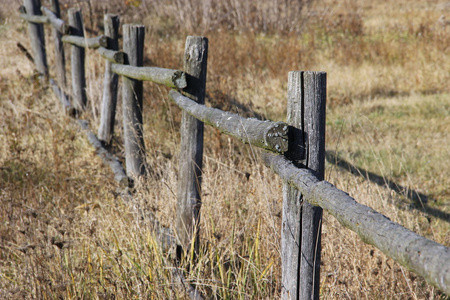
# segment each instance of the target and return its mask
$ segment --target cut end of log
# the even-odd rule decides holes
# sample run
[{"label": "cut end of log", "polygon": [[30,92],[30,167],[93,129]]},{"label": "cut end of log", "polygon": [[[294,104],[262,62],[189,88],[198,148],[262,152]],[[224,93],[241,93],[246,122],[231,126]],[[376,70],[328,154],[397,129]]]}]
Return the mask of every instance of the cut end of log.
[{"label": "cut end of log", "polygon": [[108,38],[105,36],[103,35],[99,37],[99,41],[98,42],[100,47],[108,48]]},{"label": "cut end of log", "polygon": [[288,151],[288,142],[289,140],[288,135],[289,131],[289,127],[286,123],[282,122],[276,122],[267,132],[266,137],[265,141],[264,141],[266,146],[271,149],[275,149],[278,153],[283,153]]},{"label": "cut end of log", "polygon": [[125,60],[125,53],[120,51],[119,51],[115,53],[114,56],[115,63],[120,64],[124,64]]},{"label": "cut end of log", "polygon": [[176,83],[175,84],[175,87],[181,89],[187,87],[187,85],[186,76],[184,72],[180,71],[176,71],[173,75],[172,78],[172,82]]}]

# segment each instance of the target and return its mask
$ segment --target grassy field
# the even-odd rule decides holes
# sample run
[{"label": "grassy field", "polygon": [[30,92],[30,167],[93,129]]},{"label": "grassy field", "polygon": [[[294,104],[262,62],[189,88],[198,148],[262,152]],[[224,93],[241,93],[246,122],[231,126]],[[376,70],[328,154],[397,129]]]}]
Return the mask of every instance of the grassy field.
[{"label": "grassy field", "polygon": [[[114,1],[106,5],[100,1],[61,1],[65,18],[66,8],[81,5],[88,36],[100,35],[103,12],[120,12],[122,23],[133,22],[146,24],[145,64],[181,69],[185,37],[189,35],[203,35],[209,38],[207,105],[251,116],[256,115],[277,121],[286,119],[287,72],[295,70],[319,70],[327,72],[328,88],[326,179],[355,198],[415,232],[444,245],[450,246],[450,56],[450,4],[446,1],[318,0],[304,5],[300,12],[299,2],[241,1],[214,2],[207,10],[199,1]],[[122,200],[109,168],[104,166],[75,122],[63,114],[59,103],[48,86],[40,84],[34,74],[34,67],[18,49],[18,41],[30,50],[26,23],[19,20],[17,11],[20,1],[0,0],[0,299],[187,299],[187,294],[172,279],[172,257],[162,251],[145,218],[141,219],[135,208],[154,213],[164,225],[172,227],[176,201],[180,111],[167,98],[167,89],[145,82],[144,130],[148,163],[158,176],[148,178],[135,192],[135,203],[131,206]],[[208,127],[205,131],[205,143],[201,232],[201,252],[197,266],[186,275],[203,294],[212,299],[274,299],[280,296],[280,231],[282,196],[280,179],[260,163],[260,152]],[[326,299],[449,299],[445,295],[358,238],[324,212],[322,245],[321,298]],[[84,116],[96,131],[99,120],[103,63],[94,51],[88,51],[86,60],[89,106]],[[119,104],[114,151],[122,158],[121,108]],[[47,49],[51,66],[53,62],[51,35],[47,29]],[[294,12],[287,10],[284,3],[289,3]]]}]

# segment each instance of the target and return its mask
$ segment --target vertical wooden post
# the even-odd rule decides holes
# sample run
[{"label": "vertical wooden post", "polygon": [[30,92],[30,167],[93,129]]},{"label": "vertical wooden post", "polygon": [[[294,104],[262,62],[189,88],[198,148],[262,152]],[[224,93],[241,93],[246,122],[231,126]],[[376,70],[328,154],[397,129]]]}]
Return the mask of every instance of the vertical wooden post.
[{"label": "vertical wooden post", "polygon": [[[282,280],[282,299],[298,299],[298,278],[300,266],[300,261],[299,257],[300,253],[301,236],[300,235],[301,231],[300,227],[302,196],[298,190],[286,183],[283,183],[283,198],[282,217],[281,240]],[[302,84],[303,82],[303,72],[290,72],[288,78],[288,96],[287,119],[287,124],[291,126],[289,130],[289,139],[288,152],[284,155],[298,167],[304,167],[304,156],[305,154],[302,116],[303,110]]]},{"label": "vertical wooden post", "polygon": [[[84,110],[87,102],[86,88],[85,73],[85,49],[82,47],[71,45],[71,61],[72,83],[72,93],[74,100],[74,106],[80,111]],[[84,36],[82,19],[81,10],[72,8],[68,12],[69,23],[71,30],[71,35]]]},{"label": "vertical wooden post", "polygon": [[[284,194],[283,207],[282,242],[282,299],[319,299],[320,269],[321,239],[321,228],[322,208],[311,206],[307,201],[302,201],[302,196],[299,192],[285,184],[283,188]],[[291,72],[289,76],[288,101],[288,123],[293,126],[291,136],[292,140],[289,145],[289,152],[285,155],[299,167],[306,167],[314,171],[319,179],[324,179],[325,145],[325,119],[326,97],[326,73],[320,72]]]},{"label": "vertical wooden post", "polygon": [[[306,155],[306,167],[314,172],[319,180],[324,180],[325,150],[325,132],[326,110],[326,72],[305,72],[303,77],[304,85],[304,114],[303,112],[305,139]],[[302,210],[300,268],[300,299],[319,299],[320,275],[321,243],[322,208],[313,206],[304,200]]]},{"label": "vertical wooden post", "polygon": [[[124,131],[125,149],[126,167],[128,176],[134,178],[144,175],[145,171],[145,152],[143,134],[143,118],[142,114],[143,108],[143,82],[135,79],[127,78],[123,76],[123,81],[122,96]],[[145,34],[145,27],[141,25],[133,25],[127,24],[123,26],[123,50],[126,55],[126,63],[133,66],[143,66],[143,61],[144,40]]]},{"label": "vertical wooden post", "polygon": [[[39,24],[28,22],[29,33],[30,37],[34,60],[37,70],[41,76],[48,77],[48,68],[46,56],[44,31],[43,24]],[[26,9],[27,14],[32,15],[42,15],[41,10],[40,11],[41,5],[40,0],[24,0],[24,5]]]},{"label": "vertical wooden post", "polygon": [[[63,91],[66,87],[67,81],[66,83],[65,60],[65,56],[63,44],[61,40],[62,35],[57,29],[52,26],[52,33],[54,41],[55,47],[55,57],[56,67],[57,79],[60,87],[61,87]],[[56,17],[61,18],[59,0],[51,0],[51,4],[52,10],[56,16]]]},{"label": "vertical wooden post", "polygon": [[[113,136],[117,99],[118,75],[112,72],[111,71],[111,62],[105,59],[105,68],[103,92],[101,111],[101,116],[100,125],[98,131],[98,138],[106,144],[109,145]],[[118,50],[119,48],[118,38],[119,34],[119,25],[120,21],[118,15],[106,14],[104,17],[105,34],[108,38],[108,48],[112,50]]]},{"label": "vertical wooden post", "polygon": [[[177,220],[177,233],[180,244],[185,252],[189,252],[193,247],[194,253],[198,253],[199,247],[199,229],[201,198],[201,186],[203,143],[203,136],[204,124],[183,111],[182,115],[181,132],[181,143],[178,185]],[[188,87],[183,91],[185,95],[200,104],[205,104],[205,95],[207,66],[208,40],[204,37],[199,37],[189,36],[186,41],[185,52],[184,69],[187,75],[187,83]]]}]

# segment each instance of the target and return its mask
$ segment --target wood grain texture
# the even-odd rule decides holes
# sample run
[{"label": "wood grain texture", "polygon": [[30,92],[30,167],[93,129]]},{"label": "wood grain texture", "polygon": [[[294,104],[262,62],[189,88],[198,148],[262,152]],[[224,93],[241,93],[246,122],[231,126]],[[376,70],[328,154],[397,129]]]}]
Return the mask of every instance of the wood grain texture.
[{"label": "wood grain texture", "polygon": [[[33,52],[34,61],[36,68],[40,75],[47,77],[48,75],[48,68],[46,54],[45,45],[45,41],[44,28],[42,24],[28,22],[28,27],[32,50]],[[41,4],[40,0],[24,0],[24,6],[26,10],[28,16],[38,16],[43,17],[40,10]]]},{"label": "wood grain texture", "polygon": [[[301,231],[301,213],[302,195],[297,189],[286,182],[283,182],[283,199],[282,216],[281,239],[282,282],[281,299],[298,299],[300,259]],[[288,150],[285,154],[296,166],[300,167],[304,161],[304,140],[302,116],[303,112],[303,98],[302,94],[303,72],[290,72],[288,78],[288,92],[287,123],[293,128],[289,137],[290,141]]]},{"label": "wood grain texture", "polygon": [[[60,87],[64,90],[67,86],[67,81],[65,67],[65,55],[64,46],[61,39],[63,34],[68,31],[69,27],[64,25],[65,27],[60,29],[61,31],[54,27],[52,29],[52,33],[54,41],[55,56],[56,72],[58,82]],[[59,0],[51,0],[52,12],[55,18],[60,18],[60,11]]]},{"label": "wood grain texture", "polygon": [[97,47],[97,52],[104,58],[111,62],[112,63],[120,64],[124,64],[125,60],[125,54],[121,51],[117,51],[108,49],[103,47],[99,47],[98,49]]},{"label": "wood grain texture", "polygon": [[[125,77],[122,77],[122,105],[125,149],[126,167],[128,177],[136,178],[145,174],[145,149],[143,135],[143,82],[138,80]],[[135,66],[142,66],[143,62],[143,56],[145,32],[145,27],[141,25],[135,25],[125,24],[123,27],[123,51],[126,55],[126,63]]]},{"label": "wood grain texture", "polygon": [[[48,19],[48,22],[52,25],[53,29],[56,29],[59,33],[63,34],[67,34],[69,33],[69,29],[70,27],[65,24],[65,23],[60,17],[59,1],[52,0],[52,7],[53,11],[45,7],[41,7],[41,11],[45,14]],[[55,8],[58,7],[57,9]]]},{"label": "wood grain texture", "polygon": [[328,182],[317,178],[315,172],[311,170],[298,168],[291,162],[282,156],[267,153],[263,153],[263,162],[284,180],[299,190],[303,195],[304,199],[313,205],[320,206],[336,218],[342,225],[355,232],[366,243],[373,245],[389,257],[425,279],[429,284],[433,285],[445,293],[450,294],[450,248],[444,246],[421,236],[405,228],[367,206],[360,204],[345,192],[338,189]]},{"label": "wood grain texture", "polygon": [[49,23],[49,19],[47,16],[39,15],[30,15],[23,13],[22,13],[18,16],[22,19],[28,22],[36,24],[45,24]]},{"label": "wood grain texture", "polygon": [[96,49],[100,47],[104,47],[104,48],[108,47],[108,40],[106,36],[102,35],[95,37],[90,38],[86,38],[83,36],[78,36],[74,34],[71,29],[71,35],[65,35],[61,38],[64,43],[68,43],[79,47],[84,48]]},{"label": "wood grain texture", "polygon": [[[83,47],[75,45],[71,45],[71,64],[72,84],[72,88],[73,104],[78,111],[83,111],[87,103],[86,87],[85,74],[85,50]],[[82,40],[84,40],[83,25],[81,11],[78,9],[74,9],[72,8],[68,10],[69,24],[71,27],[71,33],[76,36],[78,36]]]},{"label": "wood grain texture", "polygon": [[[201,187],[203,144],[203,136],[204,126],[202,122],[183,111],[182,115],[181,130],[181,146],[179,158],[178,198],[177,201],[177,221],[176,225],[179,242],[183,250],[188,253],[192,247],[197,254],[199,247],[199,229],[201,198]],[[196,37],[190,36],[186,39],[184,66],[184,70],[187,75],[187,87],[184,91],[185,96],[190,98],[199,104],[205,104],[206,73],[207,69],[208,39],[202,37]]]},{"label": "wood grain texture", "polygon": [[288,147],[288,138],[289,126],[283,122],[279,122],[263,121],[251,118],[247,119],[235,114],[223,111],[219,109],[212,108],[199,104],[178,92],[174,90],[169,92],[169,98],[173,100],[181,109],[190,115],[199,120],[218,129],[222,132],[235,137],[244,142],[273,152],[280,153],[287,151]]},{"label": "wood grain texture", "polygon": [[[304,106],[303,113],[303,127],[305,139],[306,155],[306,167],[314,172],[319,180],[324,180],[325,150],[325,130],[326,108],[326,73],[322,72],[303,72],[303,79]],[[301,238],[299,299],[319,299],[320,283],[321,234],[322,207],[312,206],[309,202],[304,201],[302,205],[301,220]]]},{"label": "wood grain texture", "polygon": [[180,89],[187,86],[185,73],[181,71],[162,68],[156,67],[136,67],[120,64],[113,64],[111,68],[112,72],[113,72],[126,77],[144,81],[151,81],[155,83],[162,84],[168,87]]},{"label": "wood grain texture", "polygon": [[[107,59],[105,62],[105,68],[103,86],[100,123],[98,131],[98,136],[101,141],[108,145],[111,144],[112,137],[114,132],[114,127],[116,110],[118,86],[118,75],[111,71],[111,67],[112,63]],[[118,40],[119,36],[119,29],[120,21],[118,15],[106,14],[104,17],[105,34],[108,38],[111,51],[117,51],[119,48],[119,44]]]}]

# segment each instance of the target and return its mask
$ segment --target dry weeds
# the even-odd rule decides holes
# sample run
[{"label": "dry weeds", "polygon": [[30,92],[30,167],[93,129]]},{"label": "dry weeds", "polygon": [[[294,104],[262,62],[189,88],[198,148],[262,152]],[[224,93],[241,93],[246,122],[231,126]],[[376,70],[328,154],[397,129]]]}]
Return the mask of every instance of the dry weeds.
[{"label": "dry weeds", "polygon": [[[143,22],[148,28],[146,43],[146,64],[181,69],[185,34],[205,34],[210,40],[207,89],[211,105],[275,120],[285,119],[287,72],[293,70],[323,70],[328,72],[327,180],[347,191],[360,202],[370,206],[417,233],[449,246],[449,135],[449,27],[445,20],[450,8],[445,1],[402,1],[394,3],[382,1],[316,1],[301,11],[308,18],[291,31],[286,24],[262,29],[261,22],[250,28],[245,20],[228,24],[229,20],[216,21],[220,14],[211,15],[210,27],[201,26],[190,20],[191,30],[183,30],[183,20],[163,9],[161,1],[116,1],[109,6],[95,1],[81,1],[88,35],[99,34],[103,11],[120,12],[123,22]],[[56,298],[117,299],[149,299],[186,298],[185,294],[171,283],[172,262],[132,207],[121,200],[109,169],[103,165],[74,122],[62,114],[59,104],[48,87],[40,85],[33,75],[33,66],[16,48],[19,41],[29,49],[26,24],[17,19],[15,3],[3,0],[0,29],[0,221],[0,299]],[[201,243],[202,248],[197,267],[189,273],[189,278],[209,297],[223,299],[273,299],[280,295],[280,261],[281,183],[275,175],[260,164],[258,151],[207,127],[205,134]],[[323,255],[321,295],[323,299],[447,299],[444,295],[370,246],[325,214],[323,228]],[[163,224],[171,226],[175,210],[180,111],[166,98],[166,89],[145,83],[144,129],[148,162],[159,175],[158,179],[150,178],[136,193],[136,205],[157,215]],[[85,115],[95,131],[99,118],[103,65],[95,53],[87,52],[89,110]],[[121,128],[117,126],[114,151],[121,157]],[[61,1],[64,9],[76,5],[78,1]],[[169,1],[173,7],[180,9],[185,1]],[[232,10],[239,1],[224,1]],[[48,42],[49,57],[52,62],[52,45]],[[122,121],[119,104],[118,125]]]}]

